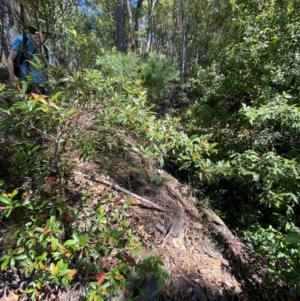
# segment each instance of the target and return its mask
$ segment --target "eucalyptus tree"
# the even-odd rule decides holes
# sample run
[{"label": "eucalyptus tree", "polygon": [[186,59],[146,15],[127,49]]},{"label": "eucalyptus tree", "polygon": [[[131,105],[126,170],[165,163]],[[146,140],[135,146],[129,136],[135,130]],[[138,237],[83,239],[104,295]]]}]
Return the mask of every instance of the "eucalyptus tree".
[{"label": "eucalyptus tree", "polygon": [[0,3],[0,29],[1,49],[0,58],[2,59],[3,54],[7,57],[9,53],[9,47],[12,42],[13,36],[14,36],[14,32],[13,28],[16,22],[15,17],[16,14],[14,13],[18,10],[15,4],[10,1],[6,0],[1,0]]},{"label": "eucalyptus tree", "polygon": [[116,32],[117,48],[119,51],[125,53],[126,51],[125,32],[125,5],[124,0],[118,0],[116,7]]},{"label": "eucalyptus tree", "polygon": [[[181,74],[181,82],[186,82],[186,75],[193,78],[194,72],[199,64],[204,65],[215,59],[219,51],[217,44],[232,31],[232,21],[233,11],[230,2],[226,0],[215,1],[205,0],[189,1],[191,0],[161,0],[156,4],[155,11],[151,25],[151,30],[147,29],[148,35],[151,31],[153,45],[152,50],[158,53],[164,54],[171,60],[177,63]],[[145,16],[149,17],[149,13]]]}]

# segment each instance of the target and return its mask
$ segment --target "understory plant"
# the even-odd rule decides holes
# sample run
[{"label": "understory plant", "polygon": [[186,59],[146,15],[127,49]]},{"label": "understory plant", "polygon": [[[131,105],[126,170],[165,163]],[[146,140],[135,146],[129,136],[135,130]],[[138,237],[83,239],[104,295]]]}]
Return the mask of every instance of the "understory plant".
[{"label": "understory plant", "polygon": [[[25,293],[30,294],[33,301],[43,292],[45,287],[55,284],[67,289],[77,278],[84,278],[86,283],[84,294],[86,300],[103,300],[108,296],[113,296],[121,292],[125,294],[127,298],[133,298],[136,293],[135,288],[132,282],[139,283],[140,294],[142,292],[143,282],[151,275],[160,289],[168,277],[167,273],[163,271],[162,266],[161,256],[153,257],[140,261],[135,259],[135,255],[141,251],[141,244],[138,237],[131,229],[129,220],[130,214],[126,211],[131,202],[128,198],[118,199],[111,194],[101,199],[98,205],[88,217],[84,213],[83,208],[91,202],[92,196],[91,191],[83,191],[80,202],[75,209],[70,209],[62,199],[46,199],[38,201],[31,200],[29,195],[25,195],[20,198],[16,197],[17,191],[7,194],[2,192],[0,197],[1,211],[1,222],[5,223],[8,218],[14,230],[12,232],[8,226],[3,232],[7,237],[11,236],[11,242],[4,247],[0,259],[2,272],[8,267],[12,269],[17,268],[22,270],[27,277]],[[15,220],[22,210],[21,219]],[[17,225],[22,221],[23,227]]]},{"label": "understory plant", "polygon": [[[299,161],[299,58],[298,47],[300,35],[297,10],[292,9],[291,3],[286,2],[284,6],[274,2],[244,2],[232,3],[235,16],[232,20],[233,25],[227,33],[223,33],[220,37],[222,43],[213,45],[216,55],[206,67],[199,66],[195,76],[191,81],[192,89],[192,105],[184,110],[182,116],[189,133],[208,136],[209,143],[217,143],[218,152],[212,153],[211,160],[219,163],[213,164],[211,182],[194,181],[196,185],[206,190],[211,197],[211,203],[224,219],[228,226],[239,233],[252,251],[263,255],[267,262],[270,275],[269,282],[289,286],[289,290],[299,292],[300,283],[299,278],[299,174],[300,170]],[[196,179],[202,169],[193,167],[189,172]]]},{"label": "understory plant", "polygon": [[[117,147],[124,151],[134,151],[154,161],[158,158],[162,166],[170,152],[180,158],[180,164],[200,164],[203,160],[203,155],[209,156],[214,150],[214,145],[210,145],[205,137],[190,137],[182,131],[177,130],[179,119],[168,117],[160,120],[149,106],[147,95],[140,79],[133,78],[124,80],[123,72],[117,72],[106,77],[100,69],[87,69],[65,75],[58,79],[52,78],[52,91],[49,96],[32,94],[16,93],[12,103],[1,103],[1,112],[2,116],[1,133],[3,137],[0,147],[9,151],[11,160],[1,160],[1,178],[2,184],[0,203],[1,221],[5,234],[12,238],[1,252],[0,263],[2,270],[17,268],[23,270],[29,281],[26,291],[34,300],[42,293],[44,288],[53,283],[67,288],[79,278],[84,278],[87,282],[85,297],[89,300],[102,300],[106,297],[122,292],[129,298],[142,294],[142,284],[146,277],[152,275],[160,289],[167,278],[167,274],[162,269],[161,256],[153,257],[140,262],[135,259],[135,253],[140,250],[139,238],[135,235],[126,210],[131,202],[125,197],[120,200],[111,195],[103,197],[88,218],[90,225],[95,225],[92,229],[82,225],[84,206],[89,204],[90,196],[84,195],[79,207],[71,208],[68,204],[70,196],[65,183],[72,170],[72,165],[69,159],[72,152],[86,160],[96,157],[106,158]],[[131,269],[134,269],[139,287],[130,290]],[[126,144],[127,135],[134,139],[137,143]],[[104,264],[105,260],[109,256],[113,258],[112,262]],[[6,151],[0,154],[5,159]]]}]

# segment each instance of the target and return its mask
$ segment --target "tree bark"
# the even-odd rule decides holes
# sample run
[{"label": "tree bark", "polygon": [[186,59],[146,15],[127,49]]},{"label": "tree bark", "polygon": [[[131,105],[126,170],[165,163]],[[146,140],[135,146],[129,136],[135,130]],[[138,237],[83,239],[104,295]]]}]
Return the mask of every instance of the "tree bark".
[{"label": "tree bark", "polygon": [[118,51],[125,53],[126,53],[125,34],[125,12],[124,1],[122,0],[118,0],[117,6],[116,9],[116,29],[117,43],[117,47]]},{"label": "tree bark", "polygon": [[180,72],[181,84],[185,83],[186,81],[186,39],[185,20],[185,9],[184,0],[181,0],[181,43],[182,41],[181,50],[181,65]]},{"label": "tree bark", "polygon": [[135,12],[135,25],[134,29],[135,33],[135,49],[138,49],[139,47],[139,25],[141,12],[143,0],[138,0],[137,5]]},{"label": "tree bark", "polygon": [[154,29],[153,27],[153,23],[154,13],[156,5],[158,2],[158,0],[148,0],[149,6],[148,24],[147,33],[147,40],[145,52],[145,57],[147,57],[149,55],[151,48],[153,36]]},{"label": "tree bark", "polygon": [[14,36],[15,19],[15,15],[17,12],[17,10],[11,2],[7,0],[0,0],[0,31],[1,47],[1,51],[0,55],[2,60],[3,53],[4,53],[6,59],[8,55],[10,50],[10,49]]},{"label": "tree bark", "polygon": [[131,6],[130,0],[126,0],[126,11],[128,16],[129,28],[129,41],[130,45],[129,46],[132,51],[136,50],[135,49],[134,32],[133,19],[132,15]]}]

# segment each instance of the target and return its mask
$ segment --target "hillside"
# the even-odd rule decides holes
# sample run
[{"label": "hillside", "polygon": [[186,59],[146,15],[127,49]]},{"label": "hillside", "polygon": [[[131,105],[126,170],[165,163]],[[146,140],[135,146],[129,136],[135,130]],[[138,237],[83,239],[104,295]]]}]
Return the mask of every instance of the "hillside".
[{"label": "hillside", "polygon": [[[161,264],[170,277],[160,291],[152,278],[146,279],[141,285],[146,295],[137,299],[141,300],[271,300],[280,294],[271,296],[264,287],[264,276],[266,272],[263,261],[250,255],[245,245],[228,228],[209,206],[209,199],[204,196],[201,200],[194,197],[190,186],[182,183],[163,170],[158,168],[134,151],[131,146],[126,152],[115,152],[103,160],[100,156],[85,162],[79,158],[74,151],[68,150],[63,156],[68,158],[69,172],[65,179],[66,203],[56,212],[58,219],[66,210],[68,215],[63,215],[64,233],[58,234],[62,243],[71,237],[70,231],[77,230],[81,235],[95,231],[96,224],[93,218],[99,205],[109,196],[110,202],[106,203],[105,212],[107,223],[114,223],[113,216],[114,207],[118,207],[129,197],[129,201],[126,210],[125,220],[132,232],[141,241],[141,252],[130,254],[138,262],[152,256],[162,254]],[[30,281],[30,277],[25,277],[21,266],[11,269],[7,267],[1,275],[1,301],[20,300],[29,300],[24,291]],[[48,281],[48,288],[43,287],[38,300],[78,300],[88,281],[78,271],[71,283],[71,288],[66,290]],[[58,192],[58,183],[57,174],[53,174],[45,180],[41,193],[44,197],[55,199]],[[11,231],[21,225],[21,220],[14,223],[14,228],[3,220],[1,233],[4,237],[1,244],[2,251],[14,244]],[[114,257],[116,251],[112,250],[100,259],[102,266],[107,269],[116,264]],[[119,138],[119,144],[134,145],[134,139]],[[88,201],[82,206],[83,191],[89,196]],[[110,300],[125,300],[122,292],[119,297],[114,297]],[[50,212],[41,212],[42,219],[48,217]],[[129,252],[126,245],[123,249],[125,255]],[[93,130],[90,135],[96,135]]]}]

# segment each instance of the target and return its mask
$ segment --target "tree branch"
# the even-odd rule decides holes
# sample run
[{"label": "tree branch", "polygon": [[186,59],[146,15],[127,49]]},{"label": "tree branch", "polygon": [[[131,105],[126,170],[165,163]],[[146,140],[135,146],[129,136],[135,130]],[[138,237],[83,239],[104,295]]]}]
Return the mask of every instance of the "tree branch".
[{"label": "tree branch", "polygon": [[107,186],[111,187],[116,190],[124,193],[133,197],[134,198],[139,200],[149,205],[150,205],[163,212],[167,212],[168,210],[164,208],[145,198],[131,192],[130,191],[123,188],[118,185],[100,178],[93,175],[90,176],[81,172],[77,171],[73,171],[74,174],[83,176],[85,178],[96,182],[101,183]]}]

